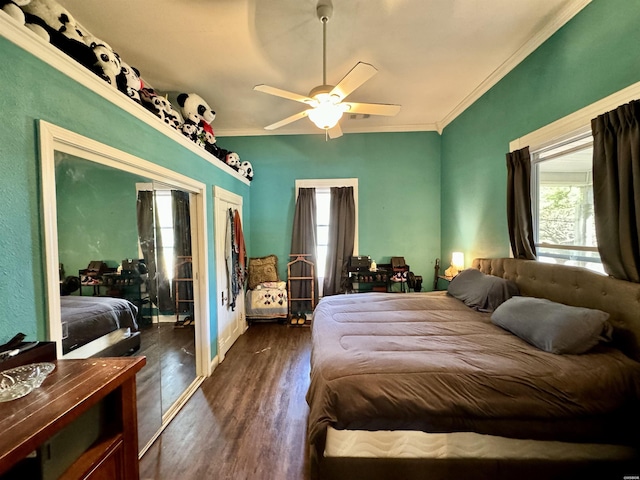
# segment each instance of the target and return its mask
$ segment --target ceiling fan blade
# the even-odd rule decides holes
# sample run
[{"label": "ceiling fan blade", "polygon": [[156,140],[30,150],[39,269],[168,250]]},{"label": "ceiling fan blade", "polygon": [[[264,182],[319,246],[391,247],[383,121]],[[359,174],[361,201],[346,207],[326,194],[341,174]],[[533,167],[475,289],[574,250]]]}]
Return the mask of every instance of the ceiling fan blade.
[{"label": "ceiling fan blade", "polygon": [[377,69],[370,64],[359,62],[331,91],[331,95],[337,95],[342,100],[347,96],[377,73]]},{"label": "ceiling fan blade", "polygon": [[340,138],[343,134],[339,123],[338,122],[335,126],[330,129],[328,129],[328,135],[330,139]]},{"label": "ceiling fan blade", "polygon": [[265,130],[274,130],[281,127],[298,120],[308,116],[309,109],[298,113],[284,119],[278,122],[272,124],[265,127],[264,126]]},{"label": "ceiling fan blade", "polygon": [[343,102],[342,104],[349,107],[346,111],[346,113],[353,114],[363,114],[376,115],[393,116],[400,112],[401,107],[400,105],[384,104],[362,103],[352,102]]},{"label": "ceiling fan blade", "polygon": [[312,105],[316,101],[306,96],[276,88],[261,84],[255,86],[253,90],[276,96],[296,101],[307,104]]}]

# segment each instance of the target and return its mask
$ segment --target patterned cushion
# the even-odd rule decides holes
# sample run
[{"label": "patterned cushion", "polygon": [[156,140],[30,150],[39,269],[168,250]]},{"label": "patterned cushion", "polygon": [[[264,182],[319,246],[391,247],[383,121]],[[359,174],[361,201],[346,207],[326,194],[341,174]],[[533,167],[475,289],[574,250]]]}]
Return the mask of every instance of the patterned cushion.
[{"label": "patterned cushion", "polygon": [[260,284],[266,282],[275,282],[279,281],[277,265],[278,258],[275,254],[263,257],[255,258],[250,258],[248,269],[249,273],[248,282],[248,288],[253,289]]}]

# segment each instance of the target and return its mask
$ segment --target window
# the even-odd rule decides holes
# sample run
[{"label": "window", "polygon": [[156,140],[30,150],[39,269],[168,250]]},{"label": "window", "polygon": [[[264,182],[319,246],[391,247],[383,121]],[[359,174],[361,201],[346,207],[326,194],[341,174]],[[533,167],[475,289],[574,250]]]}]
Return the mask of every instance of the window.
[{"label": "window", "polygon": [[328,238],[330,218],[330,188],[325,187],[316,189],[316,215],[317,229],[316,233],[317,263],[317,274],[319,279],[324,277],[326,263],[328,244]]},{"label": "window", "polygon": [[592,161],[592,137],[589,132],[552,145],[532,153],[532,202],[536,247],[539,260],[546,262],[580,266],[604,273],[597,247],[593,206]]},{"label": "window", "polygon": [[330,218],[330,187],[338,187],[351,186],[354,190],[354,198],[356,214],[356,225],[354,243],[354,255],[358,254],[358,178],[352,178],[350,179],[320,179],[296,180],[296,197],[299,188],[316,188],[316,224],[317,222],[316,239],[317,258],[316,272],[318,277],[319,291],[319,295],[322,296],[322,291],[326,262],[328,246],[328,238]]}]

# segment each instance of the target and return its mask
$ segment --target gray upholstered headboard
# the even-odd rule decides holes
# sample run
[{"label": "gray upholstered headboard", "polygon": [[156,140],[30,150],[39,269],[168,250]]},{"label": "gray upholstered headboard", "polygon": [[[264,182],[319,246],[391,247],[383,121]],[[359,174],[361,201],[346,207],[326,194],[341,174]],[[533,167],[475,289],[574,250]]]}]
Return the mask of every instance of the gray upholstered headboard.
[{"label": "gray upholstered headboard", "polygon": [[610,313],[610,321],[615,328],[614,341],[617,347],[636,360],[640,361],[640,284],[620,280],[598,274],[582,268],[550,264],[535,261],[510,258],[499,258],[493,259],[475,258],[472,266],[485,273],[515,281],[522,295],[543,298],[569,305],[598,309]]}]

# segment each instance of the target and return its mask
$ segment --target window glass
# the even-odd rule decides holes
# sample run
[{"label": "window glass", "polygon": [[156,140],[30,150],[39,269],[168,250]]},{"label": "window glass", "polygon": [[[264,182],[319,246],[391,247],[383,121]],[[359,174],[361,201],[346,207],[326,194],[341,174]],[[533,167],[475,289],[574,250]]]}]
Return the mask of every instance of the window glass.
[{"label": "window glass", "polygon": [[593,203],[592,160],[592,136],[588,135],[577,139],[550,147],[533,155],[534,219],[536,230],[536,244],[539,260],[554,263],[581,266],[598,271],[603,272],[598,251],[595,230]]},{"label": "window glass", "polygon": [[320,279],[324,278],[328,244],[328,237],[330,218],[330,189],[318,188],[316,191],[316,201],[317,243],[317,275]]}]

